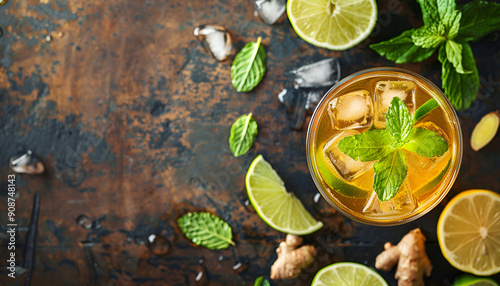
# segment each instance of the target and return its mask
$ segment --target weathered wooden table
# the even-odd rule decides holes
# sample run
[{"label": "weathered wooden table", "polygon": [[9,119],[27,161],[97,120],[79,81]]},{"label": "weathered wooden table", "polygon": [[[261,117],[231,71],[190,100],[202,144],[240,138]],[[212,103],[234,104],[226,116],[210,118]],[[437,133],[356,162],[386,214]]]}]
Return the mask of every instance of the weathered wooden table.
[{"label": "weathered wooden table", "polygon": [[[337,261],[359,262],[373,267],[375,259],[386,241],[396,242],[411,229],[420,227],[428,238],[426,245],[434,269],[428,285],[449,285],[460,273],[443,258],[436,237],[437,219],[447,201],[462,190],[483,187],[500,193],[500,135],[479,152],[472,151],[469,144],[472,128],[485,113],[500,109],[500,33],[494,33],[472,45],[481,80],[480,94],[469,110],[459,113],[465,142],[462,167],[457,181],[447,197],[436,209],[417,221],[395,227],[376,227],[350,222],[338,214],[331,215],[323,204],[315,205],[313,198],[317,191],[309,174],[305,154],[305,127],[300,131],[289,130],[279,109],[277,94],[291,83],[288,70],[329,57],[339,58],[343,77],[365,68],[395,65],[368,49],[367,44],[388,39],[422,23],[419,7],[415,1],[378,0],[379,21],[371,36],[357,47],[341,52],[317,48],[298,38],[286,18],[274,26],[265,25],[255,14],[251,1],[118,1],[8,0],[0,9],[0,180],[1,184],[0,221],[3,228],[0,234],[1,285],[23,285],[26,277],[8,278],[5,267],[7,255],[7,176],[11,173],[8,159],[29,148],[41,157],[47,170],[42,176],[17,175],[16,179],[17,197],[15,214],[17,222],[16,251],[17,265],[23,265],[24,244],[35,192],[42,196],[32,285],[195,285],[195,278],[201,269],[208,285],[252,285],[256,277],[269,274],[277,245],[286,236],[267,226],[247,204],[244,176],[251,161],[257,154],[263,154],[273,165],[287,185],[316,217],[326,223],[322,231],[305,238],[321,250],[315,261],[297,280],[273,281],[273,285],[308,285],[319,268]],[[251,92],[238,94],[230,84],[230,59],[219,64],[207,54],[192,34],[193,28],[201,24],[221,24],[230,31],[236,51],[261,35],[268,55],[267,71],[261,83]],[[184,212],[204,209],[225,219],[232,226],[236,247],[218,251],[196,247],[180,233],[175,220]],[[227,144],[230,127],[236,118],[249,112],[253,113],[259,125],[259,135],[250,153],[234,159]],[[423,62],[398,66],[421,74],[440,86],[441,67],[435,56]],[[147,238],[151,234],[163,235],[172,245],[166,256],[155,255],[148,247]],[[76,221],[83,214],[94,223],[83,229]],[[382,274],[391,285],[395,285],[394,271]],[[240,262],[242,266],[236,270],[231,269]]]}]

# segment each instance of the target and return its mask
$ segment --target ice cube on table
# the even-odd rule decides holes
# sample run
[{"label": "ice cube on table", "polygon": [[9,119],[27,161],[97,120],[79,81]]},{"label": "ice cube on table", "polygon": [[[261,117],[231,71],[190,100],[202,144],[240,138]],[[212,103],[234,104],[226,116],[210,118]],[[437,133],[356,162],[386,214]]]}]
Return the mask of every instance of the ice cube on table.
[{"label": "ice cube on table", "polygon": [[411,115],[413,115],[415,111],[415,83],[410,81],[380,81],[376,83],[374,97],[374,111],[375,113],[374,124],[376,128],[381,129],[386,128],[386,114],[393,98],[398,97],[402,100],[408,109]]},{"label": "ice cube on table", "polygon": [[304,122],[306,111],[307,98],[305,93],[299,89],[289,88],[285,88],[278,94],[278,98],[280,102],[280,108],[286,119],[288,125],[291,129],[300,130]]},{"label": "ice cube on table", "polygon": [[337,59],[333,58],[329,58],[317,62],[312,64],[306,65],[296,69],[290,71],[294,79],[295,84],[299,87],[303,88],[318,87],[329,87],[335,84],[340,80],[340,65]]},{"label": "ice cube on table", "polygon": [[301,129],[305,120],[306,113],[313,111],[321,99],[325,92],[325,90],[313,89],[305,89],[285,88],[278,94],[278,98],[280,102],[280,108],[285,117],[287,121],[288,126],[292,129],[297,130]]},{"label": "ice cube on table", "polygon": [[201,25],[194,28],[193,33],[200,42],[205,50],[213,57],[219,61],[223,61],[233,52],[231,37],[228,31],[224,27],[217,25]]},{"label": "ice cube on table", "polygon": [[414,211],[418,207],[418,203],[416,198],[411,191],[407,177],[403,182],[398,191],[396,195],[392,199],[383,202],[379,200],[379,205],[384,214],[391,214],[408,213]]},{"label": "ice cube on table", "polygon": [[357,90],[335,98],[329,102],[327,110],[333,129],[338,130],[344,130],[370,127],[373,122],[373,107],[371,95],[368,90]]},{"label": "ice cube on table", "polygon": [[355,160],[343,153],[339,150],[338,145],[339,141],[345,137],[361,134],[355,130],[347,130],[339,133],[331,139],[325,145],[323,149],[323,154],[327,163],[329,162],[338,172],[345,180],[349,181],[354,179],[370,169],[373,166],[374,162],[363,162],[359,160]]},{"label": "ice cube on table", "polygon": [[268,25],[272,25],[281,18],[281,16],[285,13],[286,9],[286,0],[255,0],[254,3],[255,8],[262,20]]}]

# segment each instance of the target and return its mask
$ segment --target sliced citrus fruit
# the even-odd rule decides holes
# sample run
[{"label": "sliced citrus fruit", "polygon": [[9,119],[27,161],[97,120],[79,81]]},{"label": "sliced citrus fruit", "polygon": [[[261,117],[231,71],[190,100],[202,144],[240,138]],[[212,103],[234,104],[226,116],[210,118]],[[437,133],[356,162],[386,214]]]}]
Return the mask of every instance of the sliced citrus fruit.
[{"label": "sliced citrus fruit", "polygon": [[338,263],[332,264],[321,269],[315,276],[312,282],[312,286],[334,285],[339,286],[350,286],[354,285],[359,286],[388,286],[387,282],[374,270],[361,264],[348,262],[342,262]]},{"label": "sliced citrus fruit", "polygon": [[375,0],[288,0],[287,7],[287,13],[293,28],[302,39],[314,45],[334,50],[344,50],[352,47],[366,39],[373,29],[377,19],[377,8]]},{"label": "sliced citrus fruit", "polygon": [[258,155],[252,162],[247,172],[245,181],[247,191],[250,201],[261,219],[273,228],[281,232],[299,235],[304,235],[309,234],[318,230],[324,225],[312,217],[299,200],[291,193],[287,192],[283,182],[276,172],[269,163],[265,161],[262,155]]},{"label": "sliced citrus fruit", "polygon": [[489,278],[473,276],[474,275],[464,275],[460,277],[453,283],[453,286],[498,286],[498,284],[493,280]]},{"label": "sliced citrus fruit", "polygon": [[437,231],[438,239],[441,250],[444,256],[450,263],[454,267],[462,271],[482,276],[491,275],[500,271],[500,195],[494,192],[486,190],[469,190],[461,193],[452,199],[447,205],[441,214],[438,222]]}]

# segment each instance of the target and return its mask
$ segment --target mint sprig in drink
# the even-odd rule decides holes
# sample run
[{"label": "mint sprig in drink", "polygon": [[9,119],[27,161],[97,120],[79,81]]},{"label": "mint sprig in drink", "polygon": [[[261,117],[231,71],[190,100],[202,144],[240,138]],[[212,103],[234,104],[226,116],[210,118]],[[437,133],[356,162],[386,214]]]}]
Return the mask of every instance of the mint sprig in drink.
[{"label": "mint sprig in drink", "polygon": [[341,81],[328,92],[318,106],[310,122],[307,139],[308,164],[313,178],[318,188],[327,201],[341,212],[355,220],[371,224],[389,225],[403,223],[416,219],[429,211],[441,201],[451,187],[458,173],[461,161],[462,147],[461,129],[456,114],[450,104],[439,89],[423,77],[404,70],[392,68],[380,68],[359,72]]}]

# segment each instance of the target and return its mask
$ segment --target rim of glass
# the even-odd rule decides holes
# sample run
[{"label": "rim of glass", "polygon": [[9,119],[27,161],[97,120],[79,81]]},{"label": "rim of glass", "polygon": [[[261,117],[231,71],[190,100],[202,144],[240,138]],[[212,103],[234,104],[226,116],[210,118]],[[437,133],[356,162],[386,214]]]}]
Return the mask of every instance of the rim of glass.
[{"label": "rim of glass", "polygon": [[[309,171],[317,188],[320,192],[323,198],[333,207],[343,215],[355,221],[370,225],[387,226],[392,226],[404,224],[416,220],[429,212],[437,206],[444,198],[452,187],[458,175],[462,161],[463,147],[463,141],[461,127],[457,113],[445,95],[434,83],[420,75],[404,69],[393,67],[380,67],[362,70],[352,74],[344,78],[333,86],[325,93],[320,101],[316,106],[309,123],[306,139],[306,154]],[[456,155],[452,155],[450,168],[443,178],[447,184],[446,189],[442,191],[438,198],[425,209],[410,216],[406,215],[399,219],[395,218],[387,219],[379,219],[372,217],[357,217],[343,209],[330,199],[317,177],[316,172],[320,173],[313,165],[311,158],[312,131],[315,120],[326,98],[332,98],[335,94],[331,95],[335,90],[353,78],[371,72],[397,72],[409,75],[414,77],[428,85],[432,91],[436,92],[439,101],[446,106],[445,113],[451,113],[451,118],[456,122],[451,122],[452,128],[456,133],[457,143],[457,148]]]}]

